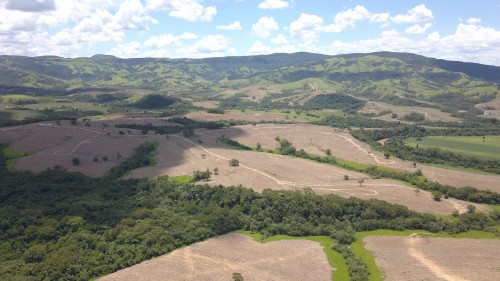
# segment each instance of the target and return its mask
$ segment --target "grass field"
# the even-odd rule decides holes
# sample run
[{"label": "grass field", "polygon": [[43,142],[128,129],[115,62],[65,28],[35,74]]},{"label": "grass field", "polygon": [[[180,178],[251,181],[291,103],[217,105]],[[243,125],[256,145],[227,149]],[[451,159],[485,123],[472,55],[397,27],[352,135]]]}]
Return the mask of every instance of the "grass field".
[{"label": "grass field", "polygon": [[484,159],[500,160],[500,136],[485,136],[484,139],[480,136],[430,136],[422,138],[422,141],[417,141],[416,138],[409,138],[405,140],[407,144],[415,147],[418,144],[422,148],[439,148],[466,155]]}]

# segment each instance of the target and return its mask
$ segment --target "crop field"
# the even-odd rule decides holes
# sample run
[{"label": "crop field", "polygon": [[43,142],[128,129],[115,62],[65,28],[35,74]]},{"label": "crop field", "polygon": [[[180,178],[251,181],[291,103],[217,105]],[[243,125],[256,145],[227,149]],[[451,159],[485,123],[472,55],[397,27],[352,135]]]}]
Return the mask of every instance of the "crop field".
[{"label": "crop field", "polygon": [[366,164],[370,164],[407,171],[414,172],[418,169],[421,169],[424,175],[429,179],[440,183],[458,187],[469,186],[486,190],[500,191],[500,176],[487,174],[480,174],[443,168],[420,164],[414,167],[412,162],[404,161],[392,157],[386,160],[382,153],[372,150],[368,144],[359,141],[347,133],[339,129],[326,127],[303,124],[280,125],[270,124],[259,125],[255,126],[249,125],[212,132],[213,134],[224,135],[241,143],[250,146],[256,146],[259,142],[263,148],[275,148],[277,143],[274,139],[279,136],[292,142],[297,149],[303,149],[307,152],[320,155],[325,155],[326,150],[330,149],[333,155],[345,160]]},{"label": "crop field", "polygon": [[332,271],[322,247],[319,243],[306,240],[284,240],[265,243],[260,243],[243,234],[230,233],[174,251],[168,254],[124,269],[99,279],[101,281],[128,280],[232,280],[233,273],[240,273],[245,280],[331,280]]},{"label": "crop field", "polygon": [[485,136],[484,138],[480,136],[428,136],[419,141],[415,138],[409,138],[405,140],[407,144],[414,146],[418,145],[423,148],[439,148],[465,155],[485,159],[500,160],[500,136]]},{"label": "crop field", "polygon": [[403,280],[407,281],[428,280],[452,280],[456,281],[471,280],[485,281],[494,280],[500,276],[500,258],[497,253],[500,248],[500,240],[496,239],[446,238],[433,238],[423,237],[417,234],[409,236],[368,236],[364,238],[365,248],[374,254],[376,264],[384,273],[384,280],[390,281]]}]

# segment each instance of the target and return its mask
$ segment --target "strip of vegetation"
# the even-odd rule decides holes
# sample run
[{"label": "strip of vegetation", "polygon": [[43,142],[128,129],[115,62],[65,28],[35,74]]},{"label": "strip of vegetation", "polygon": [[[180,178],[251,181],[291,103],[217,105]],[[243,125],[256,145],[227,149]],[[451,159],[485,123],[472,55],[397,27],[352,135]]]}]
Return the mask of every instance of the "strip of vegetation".
[{"label": "strip of vegetation", "polygon": [[59,170],[49,170],[36,174],[21,172],[0,174],[0,196],[0,280],[20,279],[43,280],[86,280],[109,273],[207,238],[241,229],[259,233],[265,237],[281,234],[293,236],[329,236],[344,244],[354,241],[354,233],[379,229],[420,229],[436,232],[458,233],[469,230],[489,230],[500,224],[498,214],[470,213],[460,215],[453,221],[411,211],[405,207],[391,204],[378,200],[345,199],[334,195],[320,196],[309,190],[299,191],[278,191],[266,190],[261,193],[239,187],[215,187],[176,183],[167,179],[149,180],[120,180],[115,177],[90,178],[78,173],[70,173]]},{"label": "strip of vegetation", "polygon": [[130,157],[119,165],[110,169],[110,170],[105,177],[113,179],[119,178],[123,176],[128,172],[134,169],[155,164],[155,160],[153,156],[153,152],[157,149],[159,143],[155,142],[151,142],[147,141],[135,149],[135,153]]},{"label": "strip of vegetation", "polygon": [[[404,160],[407,160],[424,163],[444,164],[454,166],[459,166],[467,168],[472,168],[492,173],[500,174],[500,161],[496,160],[481,159],[456,153],[446,150],[438,148],[427,148],[413,147],[405,144],[404,139],[415,136],[417,140],[427,136],[443,135],[446,136],[480,136],[500,134],[500,129],[492,130],[488,128],[466,129],[427,129],[423,127],[411,126],[403,126],[403,127],[392,129],[370,130],[352,130],[350,133],[356,138],[371,145],[371,147],[377,150],[386,152]],[[383,145],[377,142],[378,140],[389,138]]]},{"label": "strip of vegetation", "polygon": [[16,152],[11,149],[10,146],[5,146],[4,148],[0,150],[5,158],[7,159],[5,169],[10,172],[15,172],[15,163],[18,159],[19,158],[32,155],[36,154],[33,152]]},{"label": "strip of vegetation", "polygon": [[313,236],[297,237],[286,235],[276,235],[265,238],[259,233],[255,233],[250,231],[239,230],[234,232],[246,235],[250,237],[257,242],[264,243],[283,240],[308,240],[317,242],[323,247],[324,251],[327,256],[328,261],[330,265],[334,271],[332,275],[332,281],[340,281],[349,280],[349,276],[348,268],[343,255],[339,252],[333,249],[335,244],[335,240],[330,237],[326,236]]},{"label": "strip of vegetation", "polygon": [[232,145],[241,149],[260,151],[298,157],[307,159],[322,163],[331,164],[343,168],[367,174],[374,178],[389,178],[409,183],[417,188],[433,192],[436,198],[440,198],[441,196],[454,198],[471,202],[500,205],[500,194],[487,190],[480,190],[470,187],[463,187],[459,188],[428,181],[422,174],[419,169],[414,173],[373,165],[365,164],[342,160],[330,155],[321,156],[308,153],[302,149],[298,150],[288,140],[277,137],[276,140],[279,144],[278,149],[267,149],[259,147],[250,147],[233,140],[221,139],[225,144]]}]

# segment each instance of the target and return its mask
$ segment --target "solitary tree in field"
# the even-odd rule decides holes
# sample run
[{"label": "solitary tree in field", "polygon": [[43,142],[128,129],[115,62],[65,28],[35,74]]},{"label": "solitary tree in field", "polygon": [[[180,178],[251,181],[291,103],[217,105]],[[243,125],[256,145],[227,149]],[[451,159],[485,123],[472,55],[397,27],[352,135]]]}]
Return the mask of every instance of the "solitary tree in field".
[{"label": "solitary tree in field", "polygon": [[360,186],[361,187],[364,182],[364,179],[360,179],[359,181],[358,179],[358,182]]},{"label": "solitary tree in field", "polygon": [[74,166],[78,166],[80,163],[80,159],[75,157],[75,158],[72,159],[72,163]]},{"label": "solitary tree in field", "polygon": [[344,177],[344,180],[349,180],[349,176],[348,175],[344,175],[343,179]]},{"label": "solitary tree in field", "polygon": [[326,155],[331,155],[332,154],[331,149],[328,149],[325,151]]},{"label": "solitary tree in field", "polygon": [[482,141],[485,142],[485,136],[482,136]]},{"label": "solitary tree in field", "polygon": [[235,274],[234,272],[232,276],[233,280],[234,281],[244,281],[244,278],[243,278],[241,273],[239,273],[235,272]]},{"label": "solitary tree in field", "polygon": [[236,159],[232,159],[230,160],[229,161],[229,165],[232,166],[239,166],[239,161]]},{"label": "solitary tree in field", "polygon": [[475,206],[471,204],[467,206],[468,213],[474,213],[476,209],[476,206]]},{"label": "solitary tree in field", "polygon": [[385,159],[389,159],[390,157],[390,153],[386,152],[384,154]]}]

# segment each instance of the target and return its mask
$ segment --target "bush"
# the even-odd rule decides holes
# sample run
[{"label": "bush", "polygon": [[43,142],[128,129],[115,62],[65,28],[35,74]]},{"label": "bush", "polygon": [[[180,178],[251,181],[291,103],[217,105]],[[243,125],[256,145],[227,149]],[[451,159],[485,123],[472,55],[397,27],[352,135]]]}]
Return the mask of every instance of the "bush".
[{"label": "bush", "polygon": [[239,161],[236,159],[232,159],[230,160],[229,161],[229,165],[232,166],[239,166]]},{"label": "bush", "polygon": [[78,158],[74,158],[72,159],[72,163],[75,167],[76,166],[80,165],[80,159]]}]

